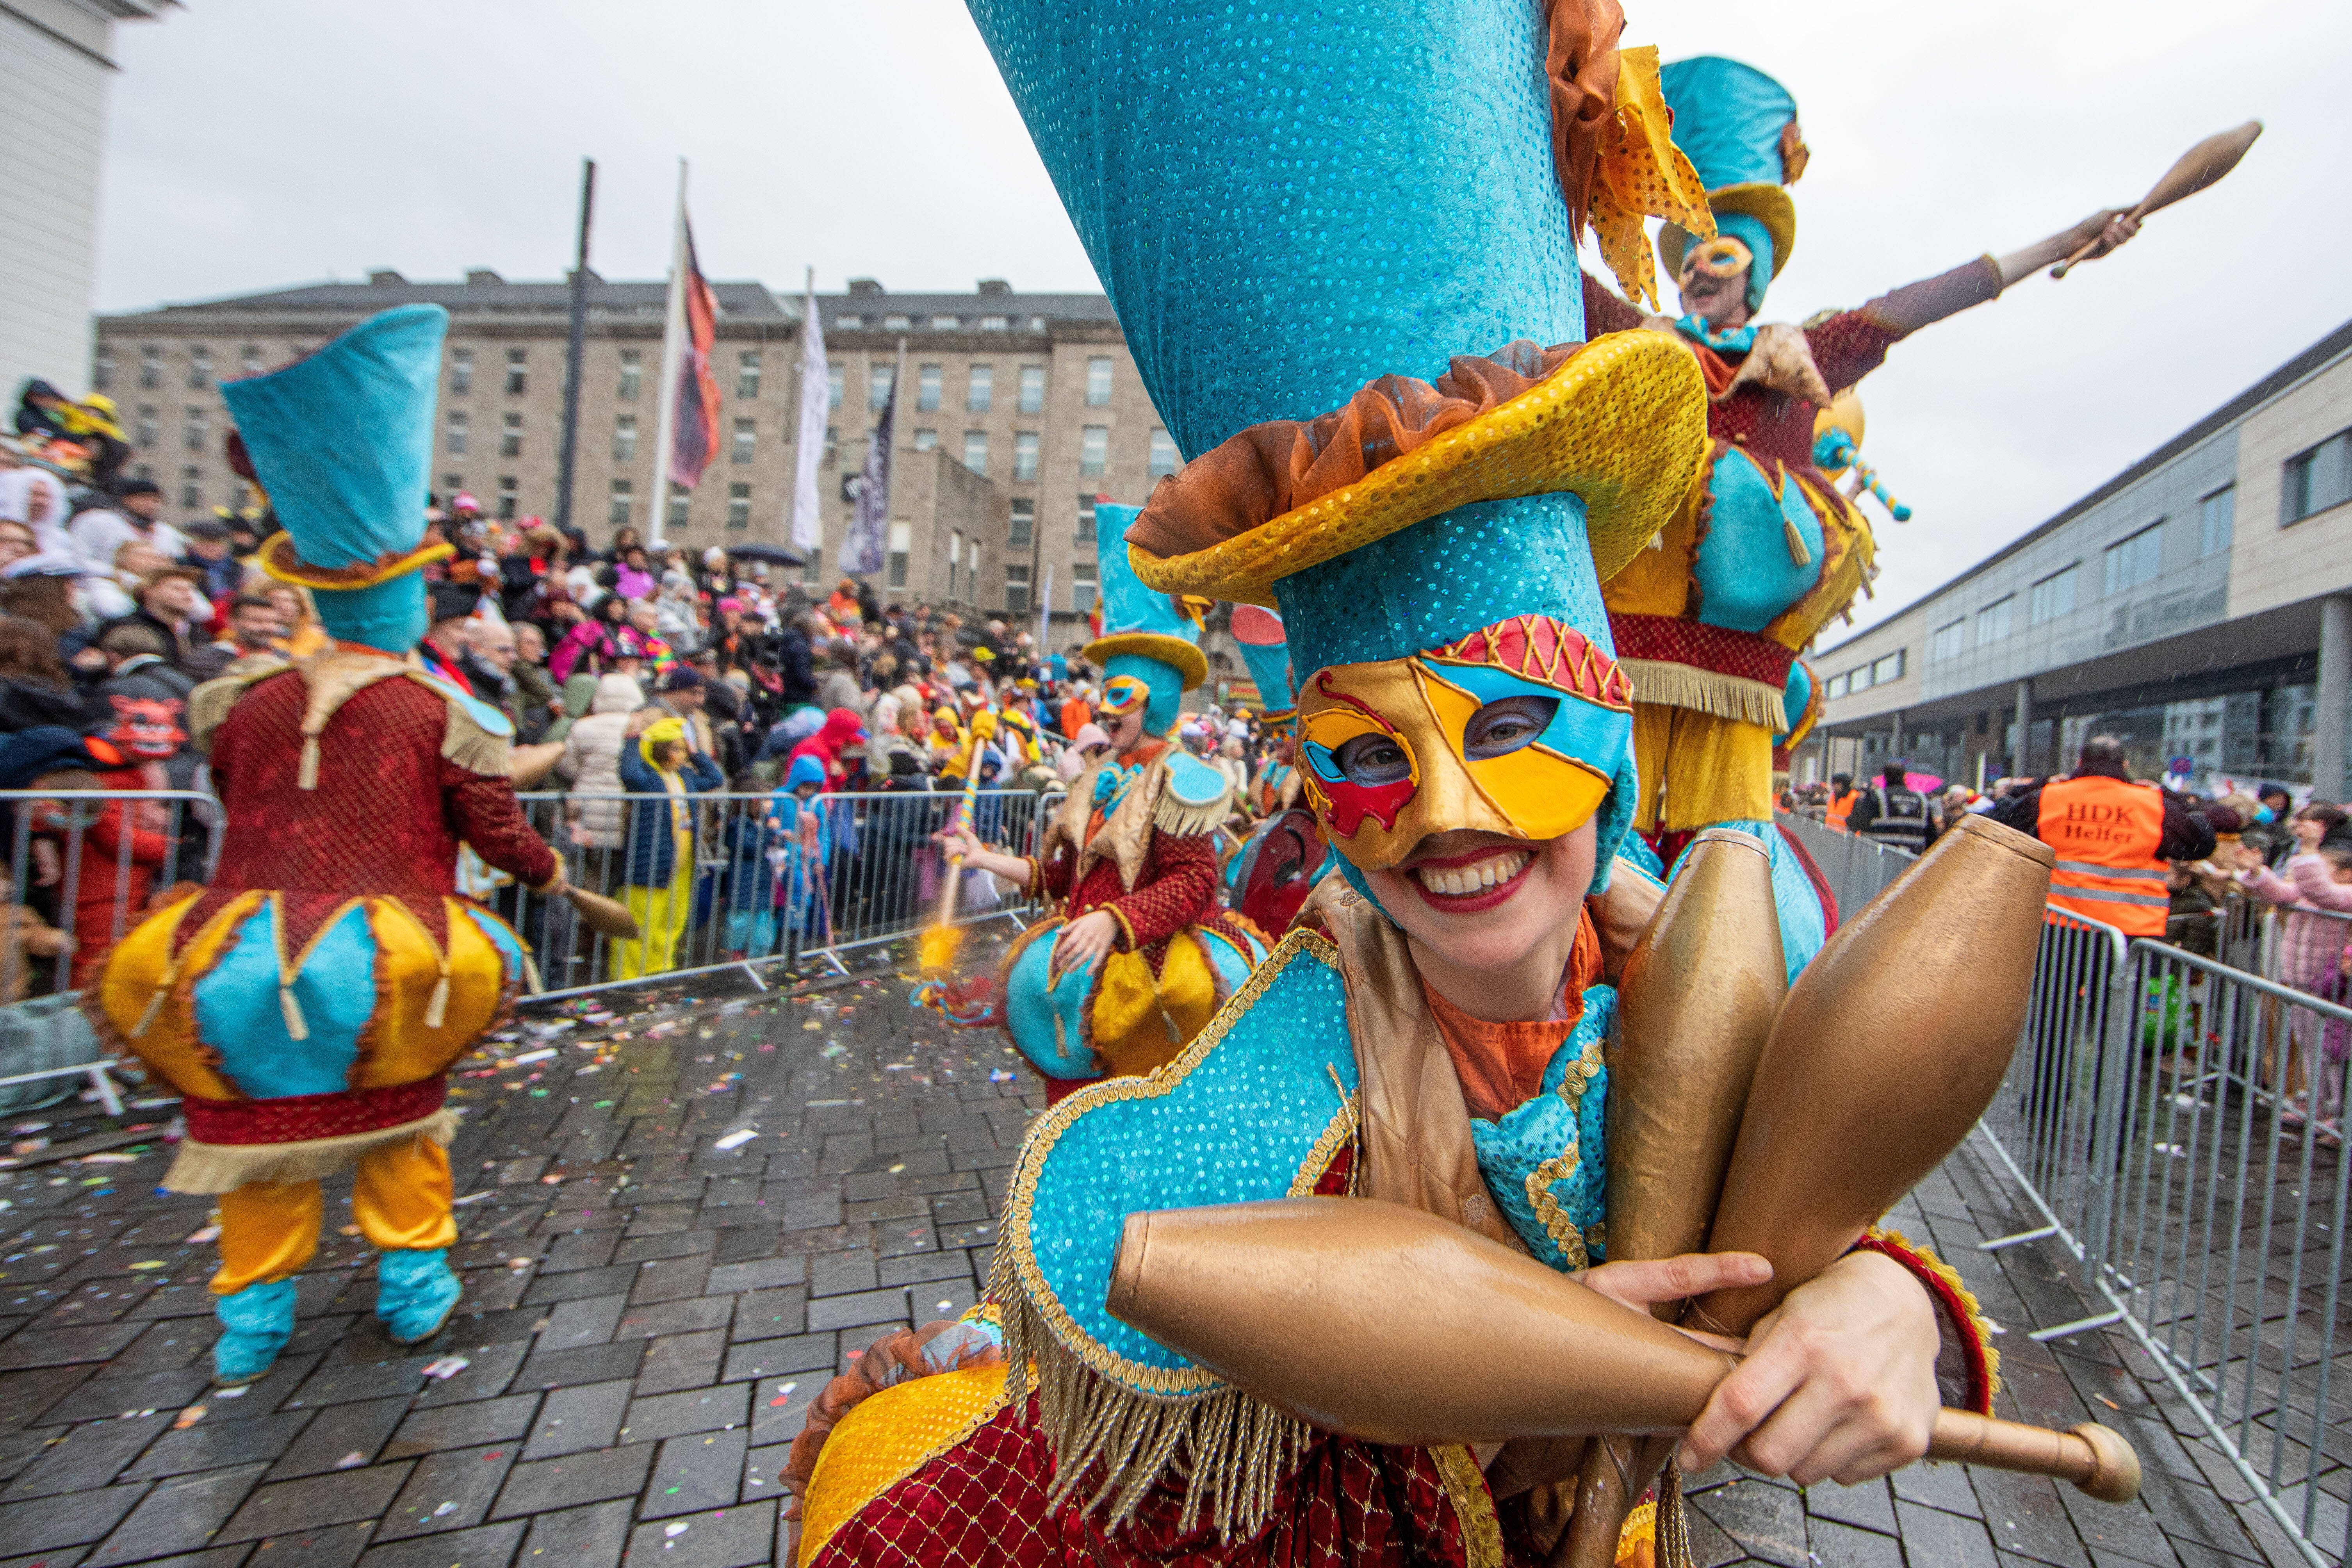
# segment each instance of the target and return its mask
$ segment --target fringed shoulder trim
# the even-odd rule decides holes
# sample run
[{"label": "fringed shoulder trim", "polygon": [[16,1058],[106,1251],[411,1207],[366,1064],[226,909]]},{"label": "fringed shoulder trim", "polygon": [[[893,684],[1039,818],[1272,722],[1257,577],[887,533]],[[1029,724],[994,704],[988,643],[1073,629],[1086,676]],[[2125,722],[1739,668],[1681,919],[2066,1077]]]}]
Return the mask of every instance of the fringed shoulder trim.
[{"label": "fringed shoulder trim", "polygon": [[442,757],[469,772],[488,777],[509,778],[509,755],[511,742],[506,734],[493,732],[476,717],[468,704],[453,701],[446,704]]}]

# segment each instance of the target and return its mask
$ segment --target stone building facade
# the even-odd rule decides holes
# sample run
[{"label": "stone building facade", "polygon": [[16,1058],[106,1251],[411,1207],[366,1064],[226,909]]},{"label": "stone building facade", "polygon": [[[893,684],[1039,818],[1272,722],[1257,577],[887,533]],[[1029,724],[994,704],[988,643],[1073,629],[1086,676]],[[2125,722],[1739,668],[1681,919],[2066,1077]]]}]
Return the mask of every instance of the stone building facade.
[{"label": "stone building facade", "polygon": [[[1095,500],[1137,503],[1180,461],[1138,374],[1104,296],[1021,293],[994,279],[966,294],[891,294],[873,279],[856,279],[846,294],[817,296],[828,356],[832,418],[821,470],[824,532],[806,577],[829,585],[867,441],[904,350],[906,384],[895,406],[896,468],[888,558],[872,582],[885,602],[928,603],[1032,625],[1050,582],[1051,647],[1082,640],[1098,584]],[[555,513],[570,306],[567,282],[510,282],[486,269],[454,283],[413,282],[395,273],[100,318],[92,384],[115,397],[137,449],[131,468],[164,486],[168,516],[189,519],[247,499],[222,455],[226,417],[217,382],[285,363],[370,314],[413,300],[441,304],[452,313],[435,424],[434,492],[444,500],[462,489],[501,517]],[[801,299],[753,282],[721,282],[713,366],[722,397],[717,456],[699,487],[668,496],[663,533],[687,547],[788,542],[798,426]],[[591,277],[572,520],[600,546],[625,524],[651,535],[665,284]]]}]

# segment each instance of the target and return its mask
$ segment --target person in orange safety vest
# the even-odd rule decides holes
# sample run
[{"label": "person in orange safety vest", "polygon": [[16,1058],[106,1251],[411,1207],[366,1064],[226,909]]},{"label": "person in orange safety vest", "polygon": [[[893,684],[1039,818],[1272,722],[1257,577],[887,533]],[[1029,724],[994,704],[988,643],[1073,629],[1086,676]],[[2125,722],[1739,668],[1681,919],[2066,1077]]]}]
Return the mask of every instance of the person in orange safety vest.
[{"label": "person in orange safety vest", "polygon": [[2151,783],[2135,783],[2126,773],[2124,743],[2116,737],[2100,734],[2085,741],[2074,773],[2044,781],[2004,800],[1990,813],[1996,821],[2041,839],[2056,853],[2049,901],[2084,919],[2116,928],[2129,936],[2162,939],[2170,901],[2167,883],[2170,862],[2200,860],[2212,854],[2216,836],[2207,818],[2179,795]]},{"label": "person in orange safety vest", "polygon": [[1844,773],[1834,773],[1832,778],[1832,789],[1824,820],[1835,831],[1846,831],[1848,817],[1859,795],[1853,786],[1851,775]]}]

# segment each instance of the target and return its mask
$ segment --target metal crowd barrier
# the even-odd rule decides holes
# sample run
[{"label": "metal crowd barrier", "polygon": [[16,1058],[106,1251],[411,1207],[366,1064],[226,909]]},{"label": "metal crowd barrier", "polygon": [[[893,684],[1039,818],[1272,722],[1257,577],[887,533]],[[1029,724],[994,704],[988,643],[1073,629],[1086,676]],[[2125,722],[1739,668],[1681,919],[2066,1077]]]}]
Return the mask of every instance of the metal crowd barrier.
[{"label": "metal crowd barrier", "polygon": [[123,1109],[110,1061],[79,1010],[79,989],[105,948],[121,938],[156,896],[181,881],[202,881],[210,871],[222,818],[217,800],[199,791],[0,790],[0,829],[7,834],[9,885],[0,909],[0,1112],[29,1108],[49,1097],[30,1086],[63,1078],[85,1077],[110,1114],[120,1116]]}]

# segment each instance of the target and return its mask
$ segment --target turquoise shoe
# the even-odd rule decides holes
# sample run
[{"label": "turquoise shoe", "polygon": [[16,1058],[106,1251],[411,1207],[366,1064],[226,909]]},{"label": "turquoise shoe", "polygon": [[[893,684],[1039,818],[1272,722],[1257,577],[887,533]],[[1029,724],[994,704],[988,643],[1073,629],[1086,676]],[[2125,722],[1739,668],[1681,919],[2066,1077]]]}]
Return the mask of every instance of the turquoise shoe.
[{"label": "turquoise shoe", "polygon": [[297,1288],[291,1279],[254,1285],[215,1300],[215,1316],[225,1330],[214,1345],[215,1384],[223,1386],[240,1386],[258,1380],[268,1373],[293,1332]]},{"label": "turquoise shoe", "polygon": [[399,1344],[415,1344],[432,1337],[446,1324],[461,1294],[461,1283],[446,1261],[446,1249],[386,1251],[379,1260],[376,1315],[385,1325],[388,1336]]}]

